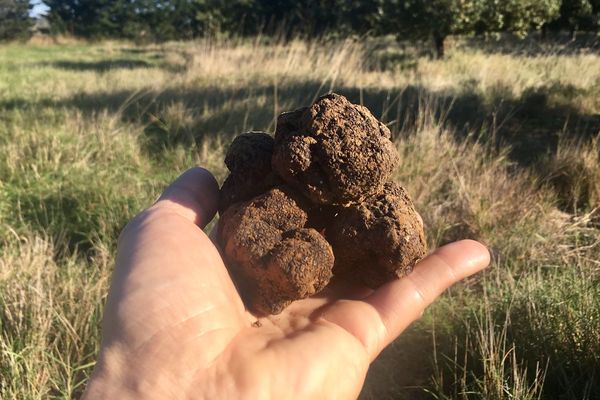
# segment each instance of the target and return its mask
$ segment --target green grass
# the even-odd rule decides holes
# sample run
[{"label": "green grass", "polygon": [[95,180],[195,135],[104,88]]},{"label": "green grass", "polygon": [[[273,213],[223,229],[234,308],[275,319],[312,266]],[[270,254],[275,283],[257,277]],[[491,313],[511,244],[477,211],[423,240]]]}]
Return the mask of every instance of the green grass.
[{"label": "green grass", "polygon": [[361,397],[367,399],[439,398],[445,399],[592,399],[600,397],[600,203],[600,56],[592,52],[556,53],[550,49],[537,56],[493,51],[493,45],[458,42],[445,60],[433,61],[388,40],[366,41],[265,43],[258,40],[216,40],[137,47],[126,42],[0,45],[0,398],[36,399],[77,397],[91,372],[99,342],[99,324],[112,266],[117,235],[129,218],[152,202],[166,184],[189,166],[204,165],[222,181],[226,173],[222,160],[227,143],[237,134],[250,129],[273,130],[276,114],[309,103],[318,95],[333,89],[367,106],[391,127],[403,160],[395,178],[410,191],[426,223],[430,247],[468,236],[486,242],[493,252],[493,267],[451,290],[374,362]]}]

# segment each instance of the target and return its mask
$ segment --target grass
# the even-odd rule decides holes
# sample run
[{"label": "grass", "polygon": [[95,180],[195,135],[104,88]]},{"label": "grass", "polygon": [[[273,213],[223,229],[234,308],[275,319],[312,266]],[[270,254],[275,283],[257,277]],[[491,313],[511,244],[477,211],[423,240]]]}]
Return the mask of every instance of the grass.
[{"label": "grass", "polygon": [[425,221],[431,248],[466,236],[484,241],[493,251],[493,267],[452,289],[374,362],[361,397],[365,399],[594,399],[600,397],[600,206],[600,148],[600,56],[593,52],[546,51],[536,55],[493,50],[493,46],[459,41],[443,61],[430,60],[413,49],[386,40],[274,42],[259,38],[252,40],[211,40],[139,47],[117,41],[91,45],[77,42],[0,45],[0,398],[38,399],[78,397],[93,367],[99,340],[99,323],[113,263],[116,237],[128,219],[155,199],[163,187],[187,167],[204,164],[222,181],[226,173],[222,160],[227,143],[237,134],[250,129],[273,130],[276,114],[308,103],[320,94],[333,89],[367,106],[391,127],[403,161],[395,178],[409,189]]}]

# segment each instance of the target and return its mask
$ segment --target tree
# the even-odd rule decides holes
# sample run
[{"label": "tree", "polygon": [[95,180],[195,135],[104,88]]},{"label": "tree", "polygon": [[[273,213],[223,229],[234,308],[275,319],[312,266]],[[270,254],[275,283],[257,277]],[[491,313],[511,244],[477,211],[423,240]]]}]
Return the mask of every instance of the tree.
[{"label": "tree", "polygon": [[221,32],[245,36],[261,33],[268,35],[283,35],[290,37],[299,35],[316,36],[333,33],[338,34],[362,34],[375,32],[377,27],[377,20],[375,16],[380,10],[382,0],[208,0],[196,0],[201,5],[197,17],[200,24],[211,28],[207,31],[214,31],[218,27]]},{"label": "tree", "polygon": [[560,9],[560,16],[550,27],[556,30],[566,29],[570,31],[572,39],[575,39],[578,30],[596,30],[598,27],[600,12],[600,0],[563,0]]},{"label": "tree", "polygon": [[523,37],[531,30],[538,30],[548,23],[559,17],[560,9],[562,0],[508,0],[501,3],[500,11],[502,15],[502,25],[500,29],[515,33],[519,36]]},{"label": "tree", "polygon": [[523,37],[532,30],[537,30],[542,29],[544,33],[546,25],[558,17],[562,0],[485,0],[485,2],[481,16],[476,29],[477,34],[508,31],[514,33],[518,36]]},{"label": "tree", "polygon": [[600,27],[600,0],[590,0],[590,2],[592,6],[592,21],[593,25],[592,30],[597,32]]},{"label": "tree", "polygon": [[121,0],[114,1],[106,0],[45,0],[46,5],[49,7],[48,18],[55,33],[67,33],[76,36],[88,38],[94,38],[116,36],[120,35],[121,25],[129,20],[128,16],[123,14],[128,2]]},{"label": "tree", "polygon": [[380,25],[385,16],[383,6],[384,0],[337,0],[334,8],[337,10],[338,18],[335,28],[343,33],[365,34],[369,33],[374,34],[380,34],[382,30]]},{"label": "tree", "polygon": [[32,18],[28,15],[31,8],[28,0],[0,0],[0,40],[5,40],[24,39],[30,37],[30,29],[33,23]]},{"label": "tree", "polygon": [[[300,35],[313,36],[317,35],[380,34],[395,33],[399,38],[424,39],[433,41],[437,57],[443,57],[445,39],[450,35],[463,35],[510,31],[522,36],[530,31],[546,26],[561,15],[560,25],[574,28],[597,29],[600,12],[600,0],[45,0],[50,9],[48,18],[55,30],[86,38],[104,38],[109,37],[154,40],[188,39],[219,33],[243,36],[260,34],[293,36]],[[27,4],[22,0],[0,0],[0,4]]]},{"label": "tree", "polygon": [[189,39],[198,35],[200,27],[195,18],[200,6],[200,2],[193,0],[45,0],[50,9],[48,17],[56,31],[86,38],[123,38],[161,41],[176,39]]},{"label": "tree", "polygon": [[445,52],[445,40],[449,35],[458,34],[468,34],[474,32],[476,26],[484,9],[485,0],[433,0],[429,1],[423,0],[385,0],[384,5],[384,15],[386,15],[387,30],[395,33],[400,37],[409,37],[433,40],[437,57],[442,58]]}]

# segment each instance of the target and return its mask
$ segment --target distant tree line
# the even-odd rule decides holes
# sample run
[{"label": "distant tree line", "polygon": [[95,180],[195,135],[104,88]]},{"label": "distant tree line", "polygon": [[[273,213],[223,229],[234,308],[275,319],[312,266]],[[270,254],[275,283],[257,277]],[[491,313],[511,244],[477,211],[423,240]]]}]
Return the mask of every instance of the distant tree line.
[{"label": "distant tree line", "polygon": [[[375,35],[394,34],[401,38],[431,39],[439,56],[443,55],[445,37],[456,34],[486,34],[498,32],[512,32],[522,36],[533,30],[569,30],[574,37],[581,30],[597,32],[600,25],[600,0],[44,0],[49,9],[47,17],[51,24],[54,33],[62,33],[90,39],[117,38],[154,41],[179,40],[221,34],[237,36],[265,35],[304,36],[339,35]],[[0,39],[17,37],[30,27],[29,2],[21,0],[0,0]]]},{"label": "distant tree line", "polygon": [[29,13],[31,6],[28,0],[0,0],[0,40],[25,39],[29,36],[30,29],[33,22],[29,16]]}]

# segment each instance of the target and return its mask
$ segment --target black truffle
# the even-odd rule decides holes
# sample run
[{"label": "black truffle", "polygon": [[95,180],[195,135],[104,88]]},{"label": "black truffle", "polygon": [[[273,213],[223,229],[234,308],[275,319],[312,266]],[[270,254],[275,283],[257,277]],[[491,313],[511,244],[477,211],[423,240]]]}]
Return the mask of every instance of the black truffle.
[{"label": "black truffle", "polygon": [[318,292],[324,288],[331,278],[334,260],[331,246],[316,230],[304,227],[308,220],[307,208],[302,199],[288,188],[283,186],[272,189],[249,201],[237,204],[229,208],[221,217],[219,237],[230,272],[248,308],[258,315],[278,314],[292,301],[305,298]]},{"label": "black truffle", "polygon": [[329,94],[318,99],[312,106],[283,114],[278,118],[272,164],[273,170],[289,184],[316,203],[331,204],[344,204],[361,201],[365,198],[381,191],[383,185],[390,177],[399,160],[398,154],[390,139],[390,130],[372,115],[367,108],[350,103],[343,95]]},{"label": "black truffle", "polygon": [[262,132],[248,132],[237,136],[231,144],[226,154],[225,163],[231,173],[222,185],[220,193],[219,209],[220,215],[232,204],[250,199],[281,183],[281,179],[272,172],[271,163],[274,141],[269,134]]},{"label": "black truffle", "polygon": [[339,208],[326,231],[327,240],[331,243],[335,256],[334,274],[344,279],[351,280],[375,288],[391,280],[402,277],[411,272],[415,264],[425,256],[427,249],[422,221],[405,189],[394,183],[386,183],[381,193],[373,195],[361,203]]}]

